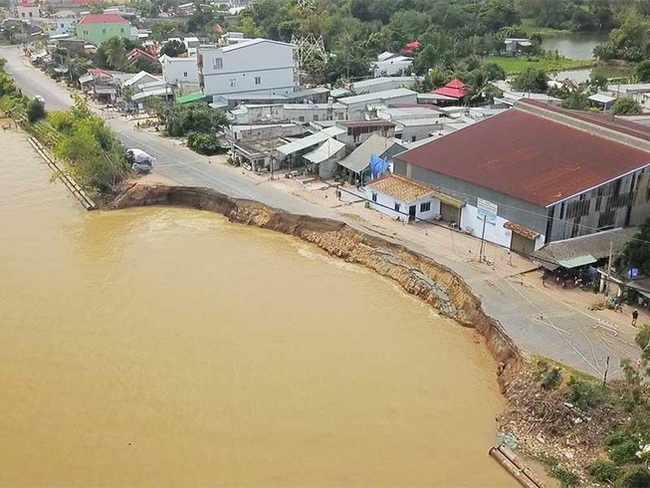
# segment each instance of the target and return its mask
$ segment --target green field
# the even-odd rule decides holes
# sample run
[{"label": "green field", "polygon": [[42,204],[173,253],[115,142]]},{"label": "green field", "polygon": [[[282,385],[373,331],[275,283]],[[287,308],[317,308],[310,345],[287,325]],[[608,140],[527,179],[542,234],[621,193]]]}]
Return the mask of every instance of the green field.
[{"label": "green field", "polygon": [[547,71],[560,71],[572,69],[589,68],[595,65],[595,61],[591,60],[575,60],[566,58],[517,56],[518,57],[490,57],[486,58],[486,62],[494,62],[503,68],[507,74],[513,74],[521,72],[529,68],[541,69]]}]

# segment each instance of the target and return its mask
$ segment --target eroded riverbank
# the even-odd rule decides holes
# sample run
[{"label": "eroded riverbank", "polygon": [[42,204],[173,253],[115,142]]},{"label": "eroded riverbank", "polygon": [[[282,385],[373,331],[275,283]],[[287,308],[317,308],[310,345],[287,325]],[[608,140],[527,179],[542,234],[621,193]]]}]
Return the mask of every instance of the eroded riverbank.
[{"label": "eroded riverbank", "polygon": [[424,301],[445,316],[455,320],[462,325],[474,328],[484,337],[488,348],[498,363],[497,373],[503,387],[505,379],[520,365],[521,356],[516,345],[506,336],[498,322],[483,313],[480,300],[474,296],[467,284],[453,271],[400,245],[389,242],[383,238],[360,232],[339,221],[295,215],[250,201],[231,198],[212,189],[158,185],[146,185],[132,184],[108,204],[108,208],[117,209],[146,206],[175,206],[215,212],[226,216],[230,221],[288,234],[315,245],[330,254],[349,262],[361,265],[383,276],[393,279],[407,292]]}]

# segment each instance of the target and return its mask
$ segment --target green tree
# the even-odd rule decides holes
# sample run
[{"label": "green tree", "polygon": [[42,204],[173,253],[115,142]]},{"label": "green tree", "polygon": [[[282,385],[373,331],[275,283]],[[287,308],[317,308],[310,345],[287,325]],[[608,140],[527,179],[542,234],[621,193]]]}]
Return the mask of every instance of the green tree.
[{"label": "green tree", "polygon": [[162,47],[160,51],[160,55],[166,55],[170,57],[178,57],[183,54],[187,51],[186,47],[184,43],[174,39],[170,41],[165,43]]},{"label": "green tree", "polygon": [[647,488],[650,484],[650,472],[647,467],[638,465],[636,466],[630,466],[615,483],[615,488]]},{"label": "green tree", "polygon": [[642,107],[636,100],[628,98],[619,98],[614,104],[611,111],[613,115],[638,115],[643,113]]},{"label": "green tree", "polygon": [[517,90],[525,92],[542,93],[546,92],[548,77],[545,71],[543,70],[532,68],[528,68],[516,76],[513,82],[513,86]]},{"label": "green tree", "polygon": [[31,100],[27,107],[26,115],[29,122],[33,124],[42,119],[45,118],[46,114],[45,108],[43,103],[37,100]]},{"label": "green tree", "polygon": [[587,110],[590,105],[589,101],[588,94],[580,90],[575,90],[570,92],[562,101],[562,107],[569,109],[578,110]]},{"label": "green tree", "polygon": [[646,60],[640,62],[635,68],[634,73],[640,82],[645,83],[650,82],[650,60],[646,59]]},{"label": "green tree", "polygon": [[[646,222],[639,226],[638,232],[634,235],[634,239],[628,242],[616,259],[616,265],[618,269],[626,270],[633,268],[638,268],[642,274],[650,274],[650,245],[647,243],[650,242],[650,218]],[[650,334],[648,337],[650,341]]]},{"label": "green tree", "polygon": [[488,29],[492,31],[497,31],[503,27],[515,25],[519,23],[520,19],[519,11],[516,8],[512,0],[488,0],[482,4],[480,10],[479,17],[485,24]]},{"label": "green tree", "polygon": [[113,37],[102,43],[98,50],[98,54],[101,51],[105,57],[108,67],[115,70],[121,70],[126,66],[127,62],[125,45],[122,39],[118,37]]}]

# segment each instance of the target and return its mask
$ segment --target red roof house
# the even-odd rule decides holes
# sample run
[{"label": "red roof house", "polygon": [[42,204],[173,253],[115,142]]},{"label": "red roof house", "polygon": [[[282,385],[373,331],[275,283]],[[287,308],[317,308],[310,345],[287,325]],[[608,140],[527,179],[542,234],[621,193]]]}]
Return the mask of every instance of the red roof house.
[{"label": "red roof house", "polygon": [[406,45],[402,50],[402,54],[407,55],[413,55],[420,49],[421,45],[418,41],[413,41],[413,42],[406,44]]},{"label": "red roof house", "polygon": [[453,98],[460,100],[460,99],[464,98],[466,91],[466,85],[458,79],[454,79],[448,83],[443,87],[438,88],[434,89],[431,93],[445,96]]},{"label": "red roof house", "polygon": [[18,7],[28,8],[32,7],[37,7],[37,5],[35,2],[27,1],[22,1],[17,4]]},{"label": "red roof house", "polygon": [[79,25],[103,24],[118,23],[125,23],[127,22],[124,18],[119,15],[115,14],[91,14],[87,15],[80,20],[78,24]]}]

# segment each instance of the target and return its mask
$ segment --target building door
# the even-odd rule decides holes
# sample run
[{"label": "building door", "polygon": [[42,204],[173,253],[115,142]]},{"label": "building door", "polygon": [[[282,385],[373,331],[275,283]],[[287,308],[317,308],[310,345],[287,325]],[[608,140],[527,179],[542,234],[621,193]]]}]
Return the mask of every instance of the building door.
[{"label": "building door", "polygon": [[416,214],[416,205],[411,205],[409,208],[409,220],[410,222],[415,220]]},{"label": "building door", "polygon": [[526,255],[530,255],[534,250],[535,241],[514,232],[512,233],[511,250],[515,252]]},{"label": "building door", "polygon": [[459,209],[451,205],[441,202],[440,213],[441,211],[441,217],[443,221],[449,222],[453,222],[460,223],[459,214]]}]

